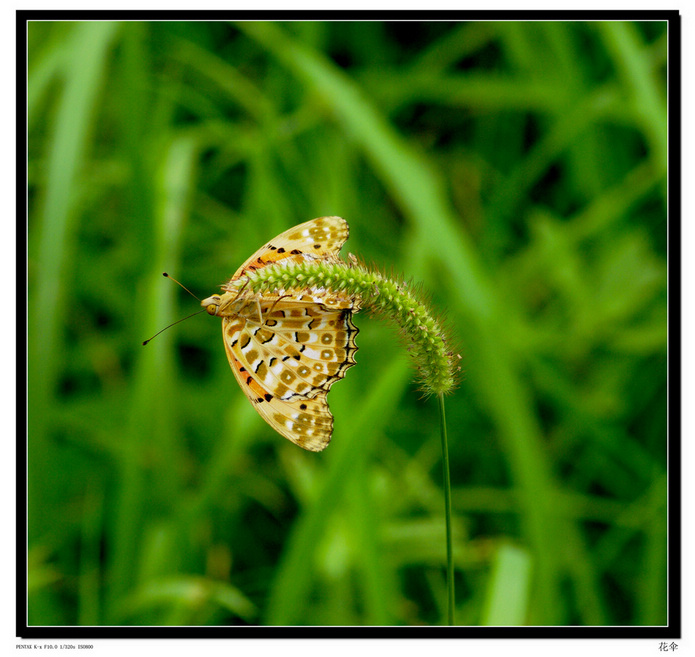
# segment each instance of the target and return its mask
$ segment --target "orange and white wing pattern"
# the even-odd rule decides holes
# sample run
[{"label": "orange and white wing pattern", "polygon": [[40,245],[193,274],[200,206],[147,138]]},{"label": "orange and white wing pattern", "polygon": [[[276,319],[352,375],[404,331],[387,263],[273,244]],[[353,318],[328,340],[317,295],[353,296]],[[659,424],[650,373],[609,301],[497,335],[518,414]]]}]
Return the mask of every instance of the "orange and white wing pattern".
[{"label": "orange and white wing pattern", "polygon": [[[329,389],[355,362],[357,328],[352,321],[352,312],[359,310],[359,301],[344,295],[337,296],[316,288],[307,293],[245,296],[234,286],[227,293],[206,298],[202,303],[208,312],[222,317],[223,339],[228,360],[240,386],[260,415],[278,432],[302,448],[312,451],[322,451],[331,439],[333,419],[326,400]],[[256,269],[289,258],[299,261],[325,259],[335,260],[348,234],[347,222],[338,217],[322,217],[300,225],[283,233],[254,254],[234,275],[233,282],[250,269]]]}]

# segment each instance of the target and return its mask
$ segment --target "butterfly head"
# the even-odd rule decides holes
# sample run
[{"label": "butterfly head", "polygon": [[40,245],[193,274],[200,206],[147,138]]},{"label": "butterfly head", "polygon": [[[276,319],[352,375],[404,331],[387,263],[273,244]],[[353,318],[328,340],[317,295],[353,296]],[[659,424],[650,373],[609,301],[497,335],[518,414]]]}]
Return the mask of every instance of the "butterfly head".
[{"label": "butterfly head", "polygon": [[221,295],[213,295],[201,301],[201,306],[205,309],[207,313],[214,316],[218,314],[220,308],[221,300]]}]

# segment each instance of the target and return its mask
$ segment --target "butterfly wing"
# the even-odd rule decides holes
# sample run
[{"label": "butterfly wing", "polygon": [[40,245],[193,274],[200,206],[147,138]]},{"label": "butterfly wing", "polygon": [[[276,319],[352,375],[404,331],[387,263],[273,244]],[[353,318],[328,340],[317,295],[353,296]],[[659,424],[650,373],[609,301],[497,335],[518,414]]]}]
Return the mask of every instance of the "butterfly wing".
[{"label": "butterfly wing", "polygon": [[288,259],[298,261],[313,259],[337,258],[341,248],[349,236],[349,227],[345,220],[336,216],[328,216],[314,219],[289,229],[276,237],[253,254],[236,272],[231,280],[236,280],[249,270],[259,269],[269,264]]},{"label": "butterfly wing", "polygon": [[239,314],[223,317],[222,323],[225,348],[232,369],[242,389],[261,416],[278,432],[302,448],[312,451],[322,451],[331,439],[333,419],[327,403],[327,395],[330,388],[355,362],[357,328],[352,322],[352,312],[345,308],[329,308],[322,304],[291,297],[278,300],[260,300],[257,305],[251,302]]}]

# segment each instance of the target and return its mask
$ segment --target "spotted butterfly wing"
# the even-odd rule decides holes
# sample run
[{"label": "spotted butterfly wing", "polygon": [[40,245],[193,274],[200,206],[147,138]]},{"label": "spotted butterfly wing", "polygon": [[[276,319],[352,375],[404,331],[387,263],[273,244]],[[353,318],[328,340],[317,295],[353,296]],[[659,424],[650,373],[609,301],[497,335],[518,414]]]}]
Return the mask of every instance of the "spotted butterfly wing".
[{"label": "spotted butterfly wing", "polygon": [[249,315],[223,318],[223,334],[225,347],[230,364],[240,385],[260,415],[279,433],[306,450],[322,451],[330,440],[334,421],[327,404],[327,394],[332,384],[344,376],[347,369],[355,363],[354,356],[357,348],[354,340],[357,330],[351,320],[351,311],[328,309],[321,304],[288,302],[282,300],[271,308],[272,302],[261,301],[261,313],[265,320],[264,324],[259,323],[253,303],[247,307]]},{"label": "spotted butterfly wing", "polygon": [[237,271],[232,277],[231,281],[235,281],[247,271],[261,268],[267,265],[283,260],[301,261],[319,259],[337,259],[339,252],[349,235],[349,228],[347,223],[344,219],[334,216],[328,216],[314,219],[289,229],[281,234],[254,253]]},{"label": "spotted butterfly wing", "polygon": [[312,451],[322,451],[331,439],[333,419],[327,403],[327,395],[331,385],[341,378],[355,362],[357,329],[352,322],[352,312],[359,310],[359,301],[346,295],[317,288],[281,295],[243,295],[233,283],[249,270],[259,269],[272,263],[290,259],[299,262],[309,260],[337,260],[339,250],[348,237],[348,224],[340,217],[322,217],[289,229],[264,246],[243,264],[224,288],[226,292],[201,302],[208,312],[222,317],[223,338],[228,359],[239,384],[260,415],[278,432],[302,448]]}]

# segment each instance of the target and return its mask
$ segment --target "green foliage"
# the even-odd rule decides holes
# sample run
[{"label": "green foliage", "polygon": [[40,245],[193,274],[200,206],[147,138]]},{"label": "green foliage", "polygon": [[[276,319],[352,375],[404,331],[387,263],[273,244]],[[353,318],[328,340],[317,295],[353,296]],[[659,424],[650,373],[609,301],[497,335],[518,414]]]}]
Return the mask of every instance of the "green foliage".
[{"label": "green foliage", "polygon": [[446,559],[437,410],[434,400],[421,400],[395,331],[358,314],[358,364],[329,394],[336,427],[330,448],[320,454],[305,453],[273,432],[253,411],[229,371],[217,322],[202,314],[162,334],[144,349],[141,341],[198,306],[160,273],[167,270],[200,296],[214,292],[253,251],[288,227],[324,214],[346,217],[352,232],[345,250],[420,282],[452,327],[463,357],[462,385],[447,399],[458,622],[464,624],[658,625],[666,622],[666,24],[655,22],[336,23],[36,22],[29,24],[29,619],[31,624],[442,624],[446,617]]}]

